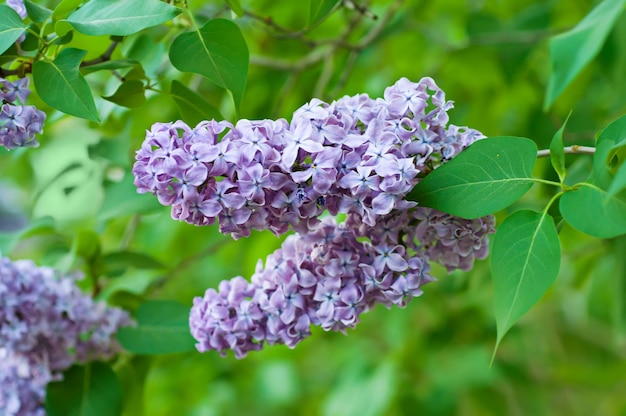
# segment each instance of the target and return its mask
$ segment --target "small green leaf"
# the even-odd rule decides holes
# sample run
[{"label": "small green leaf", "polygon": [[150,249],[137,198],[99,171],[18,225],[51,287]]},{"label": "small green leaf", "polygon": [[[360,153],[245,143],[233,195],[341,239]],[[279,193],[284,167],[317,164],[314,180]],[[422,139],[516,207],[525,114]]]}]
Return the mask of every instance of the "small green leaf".
[{"label": "small green leaf", "polygon": [[491,256],[491,266],[494,289],[494,306],[497,325],[497,334],[496,349],[507,332],[532,306],[538,302],[556,278],[560,265],[560,243],[553,219],[545,213],[538,213],[526,210],[516,212],[505,219],[498,229],[494,238]]},{"label": "small green leaf", "polygon": [[49,383],[46,394],[46,410],[48,416],[119,416],[122,409],[122,393],[119,381],[114,371],[106,364],[99,362],[93,362],[83,366],[74,366],[64,372],[62,381]]},{"label": "small green leaf", "polygon": [[157,0],[92,0],[70,15],[67,19],[77,31],[91,36],[106,35],[112,35],[125,36],[133,34],[147,28],[158,25],[172,19],[179,14],[181,10],[164,2]]},{"label": "small green leaf", "polygon": [[560,205],[560,209],[563,216],[573,227],[592,236],[600,238],[612,238],[626,233],[626,201],[614,195],[611,195],[606,191],[588,183],[583,183],[581,187],[574,191],[568,191],[561,198]]},{"label": "small green leaf", "polygon": [[614,194],[609,194],[608,190],[615,182],[615,177],[606,162],[607,157],[620,135],[621,122],[612,123],[599,133],[596,143],[596,151],[593,157],[592,172],[587,182],[580,183],[578,188],[568,191],[561,197],[560,208],[564,218],[575,228],[590,235],[600,238],[611,238],[626,233],[626,202],[623,195],[619,195],[619,183],[615,185]]},{"label": "small green leaf", "polygon": [[[64,45],[70,43],[73,39],[74,35],[74,31],[72,30],[68,30],[62,36],[58,36],[57,38],[52,41],[52,45]],[[67,22],[63,21],[59,21],[56,26],[61,26],[65,23]]]},{"label": "small green leaf", "polygon": [[309,0],[309,26],[314,25],[326,17],[339,2],[339,0]]},{"label": "small green leaf", "polygon": [[566,175],[564,146],[563,135],[564,130],[567,123],[572,112],[570,112],[562,126],[554,135],[550,145],[550,156],[552,165],[554,169],[558,175],[562,184],[564,182]]},{"label": "small green leaf", "polygon": [[606,160],[607,165],[612,168],[618,168],[626,159],[626,115],[625,115],[612,122],[598,134],[598,141],[603,140],[609,140],[614,143],[608,153]]},{"label": "small green leaf", "polygon": [[136,314],[137,327],[129,327],[121,328],[118,332],[118,340],[125,349],[133,353],[151,355],[190,351],[194,349],[195,341],[190,333],[189,324],[189,318],[190,308],[177,302],[160,300],[146,302],[139,307]]},{"label": "small green leaf", "polygon": [[8,49],[14,44],[17,39],[25,32],[26,28],[19,15],[11,7],[4,5],[0,5],[0,55]]},{"label": "small green leaf", "polygon": [[172,64],[180,71],[201,74],[217,85],[230,91],[236,108],[238,110],[246,84],[249,60],[249,52],[244,38],[238,26],[230,20],[222,19],[214,19],[208,21],[204,26],[193,32],[180,34],[170,46],[169,55]]},{"label": "small green leaf", "polygon": [[121,59],[117,60],[113,60],[107,61],[92,65],[86,66],[81,67],[81,72],[85,75],[94,72],[104,70],[114,70],[118,69],[131,67],[140,65],[138,61],[131,59]]},{"label": "small green leaf", "polygon": [[34,2],[30,0],[25,0],[24,3],[28,16],[34,22],[38,23],[42,23],[51,17],[53,12],[49,9]]},{"label": "small green leaf", "polygon": [[237,17],[241,17],[244,15],[244,11],[239,0],[226,0],[226,2],[229,8],[235,13]]},{"label": "small green leaf", "polygon": [[119,251],[117,252],[112,252],[102,256],[100,260],[101,262],[99,269],[101,273],[110,277],[115,277],[120,275],[131,268],[142,269],[164,269],[166,266],[161,262],[146,254],[128,251]]},{"label": "small green leaf", "polygon": [[475,142],[453,159],[427,175],[407,196],[408,200],[417,201],[419,205],[434,208],[464,218],[476,218],[493,213],[510,205],[530,189],[533,183],[530,175],[536,160],[537,148],[534,142],[526,138],[512,137],[494,137]]},{"label": "small green leaf", "polygon": [[58,39],[66,39],[69,34],[73,32],[73,26],[66,20],[60,20],[56,22],[54,26],[54,30],[58,37]]},{"label": "small green leaf", "polygon": [[553,37],[549,41],[550,57],[553,69],[550,77],[543,109],[548,110],[553,103],[558,97],[583,69],[598,53],[624,7],[625,0],[605,0],[599,4],[581,21],[571,30]]},{"label": "small green leaf", "polygon": [[179,82],[175,80],[172,81],[170,93],[178,108],[182,119],[187,123],[191,125],[195,125],[204,120],[209,120],[213,119],[218,120],[222,120],[223,118],[217,109],[214,107],[200,95],[189,89]]},{"label": "small green leaf", "polygon": [[36,24],[32,23],[28,27],[27,31],[26,31],[24,39],[20,44],[20,48],[24,51],[36,51],[39,47],[39,37],[34,34],[39,33],[40,29]]},{"label": "small green leaf", "polygon": [[79,65],[87,51],[73,48],[67,48],[62,50],[53,62],[43,61],[38,61],[33,64],[33,78],[35,86],[40,97],[46,104],[68,114],[94,121],[99,122],[98,115],[90,88],[86,81],[79,71]]},{"label": "small green leaf", "polygon": [[52,16],[53,20],[57,20],[62,19],[66,17],[73,11],[79,7],[83,2],[83,0],[63,0],[54,8]]},{"label": "small green leaf", "polygon": [[138,80],[129,80],[122,83],[113,95],[103,98],[124,107],[133,108],[141,107],[146,102],[144,85],[142,81]]}]

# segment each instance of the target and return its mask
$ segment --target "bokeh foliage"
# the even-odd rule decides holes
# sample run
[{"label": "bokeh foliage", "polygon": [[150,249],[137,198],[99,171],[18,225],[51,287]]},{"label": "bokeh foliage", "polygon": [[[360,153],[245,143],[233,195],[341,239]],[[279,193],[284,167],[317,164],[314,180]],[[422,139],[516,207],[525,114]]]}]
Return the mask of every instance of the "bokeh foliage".
[{"label": "bokeh foliage", "polygon": [[[566,226],[559,231],[563,254],[559,276],[543,300],[510,330],[491,369],[488,364],[496,335],[493,307],[493,292],[487,262],[481,262],[469,273],[436,271],[440,281],[425,286],[425,294],[402,310],[378,308],[364,315],[358,327],[346,336],[319,330],[294,350],[273,346],[242,360],[192,352],[150,357],[122,357],[114,367],[123,384],[125,415],[207,415],[270,414],[301,415],[508,414],[619,414],[626,412],[624,351],[626,347],[625,239],[597,240]],[[326,6],[310,7],[307,2],[258,0],[241,2],[243,12],[233,17],[222,1],[189,1],[200,26],[213,17],[232,18],[242,31],[252,57],[238,115],[249,119],[286,117],[314,96],[327,100],[364,91],[375,97],[403,75],[413,80],[431,75],[456,104],[451,121],[481,130],[488,136],[529,136],[544,150],[572,110],[564,135],[565,145],[593,145],[595,132],[626,112],[626,14],[622,13],[597,56],[545,113],[542,109],[550,75],[549,38],[575,26],[597,3],[590,1],[417,1],[374,0],[362,10],[339,9],[320,21]],[[15,258],[34,258],[43,264],[107,275],[108,281],[98,296],[133,310],[146,298],[191,304],[193,297],[233,275],[251,276],[257,262],[281,244],[269,233],[254,233],[250,238],[236,241],[220,235],[215,227],[199,228],[170,220],[169,210],[135,191],[130,171],[134,155],[151,123],[179,119],[195,123],[199,117],[219,114],[234,121],[235,109],[230,94],[198,75],[180,73],[165,47],[183,23],[176,20],[168,26],[159,26],[129,36],[119,45],[126,57],[140,61],[147,76],[165,80],[140,105],[123,108],[99,97],[113,97],[121,82],[98,71],[85,76],[93,91],[101,124],[63,116],[36,101],[50,115],[38,150],[0,151],[1,220],[0,248]],[[95,59],[109,47],[109,38],[74,34],[74,46],[89,50],[85,59]],[[566,156],[571,178],[589,173],[591,156]],[[536,184],[519,205],[540,210],[547,192]],[[534,166],[538,177],[555,176],[546,158]],[[186,107],[190,94],[199,94],[208,105],[203,109]],[[16,245],[8,245],[11,230],[25,235]],[[133,66],[117,69],[132,81]],[[94,257],[118,260],[99,264]]]}]

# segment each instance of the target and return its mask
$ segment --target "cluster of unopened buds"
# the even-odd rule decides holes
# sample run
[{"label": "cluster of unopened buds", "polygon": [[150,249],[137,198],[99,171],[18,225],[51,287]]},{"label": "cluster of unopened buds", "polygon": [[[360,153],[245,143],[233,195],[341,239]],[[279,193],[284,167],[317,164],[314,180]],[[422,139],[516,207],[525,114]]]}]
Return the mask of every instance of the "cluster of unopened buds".
[{"label": "cluster of unopened buds", "polygon": [[0,146],[4,146],[7,149],[12,149],[20,147],[35,147],[39,145],[34,136],[43,132],[43,124],[46,118],[45,113],[39,110],[34,106],[30,105],[24,105],[28,96],[31,92],[28,87],[29,83],[29,78],[24,77],[16,80],[12,82],[0,77]]},{"label": "cluster of unopened buds", "polygon": [[53,269],[46,267],[38,267],[29,260],[12,261],[0,255],[0,415],[45,415],[44,404],[47,383],[61,379],[62,372],[75,363],[84,363],[92,360],[107,359],[120,350],[114,338],[118,329],[131,323],[129,316],[125,311],[94,302],[92,298],[77,287],[74,277],[60,274]]},{"label": "cluster of unopened buds", "polygon": [[[344,330],[357,324],[359,315],[377,304],[404,306],[409,299],[421,294],[421,286],[431,280],[429,261],[438,262],[449,270],[471,268],[475,259],[487,256],[487,235],[494,231],[493,216],[468,221],[426,208],[404,198],[421,179],[484,135],[475,130],[449,124],[447,112],[453,105],[430,77],[416,83],[402,78],[376,100],[363,93],[328,103],[315,99],[296,110],[290,120],[241,120],[234,125],[224,121],[205,121],[192,128],[181,121],[154,124],[137,154],[133,171],[138,192],[155,194],[163,205],[172,206],[172,217],[198,226],[219,223],[220,231],[236,238],[248,236],[252,230],[270,230],[277,235],[296,230],[248,281],[239,276],[195,299],[189,323],[199,350],[234,351],[238,358],[267,344],[281,343],[292,347],[309,334],[311,325],[318,325],[327,330]],[[323,216],[345,214],[342,223]]]}]

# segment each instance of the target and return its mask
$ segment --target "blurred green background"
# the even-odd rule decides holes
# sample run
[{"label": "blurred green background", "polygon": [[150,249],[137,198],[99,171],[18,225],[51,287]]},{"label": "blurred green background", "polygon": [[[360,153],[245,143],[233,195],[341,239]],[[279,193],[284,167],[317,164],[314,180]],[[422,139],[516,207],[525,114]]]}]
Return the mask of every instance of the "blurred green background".
[{"label": "blurred green background", "polygon": [[[402,309],[377,308],[362,316],[362,322],[346,336],[315,329],[312,336],[293,349],[271,346],[242,360],[197,352],[156,357],[124,357],[115,365],[125,387],[129,415],[299,415],[626,415],[626,322],[625,301],[626,241],[592,239],[565,225],[560,234],[563,253],[560,275],[546,297],[507,334],[490,369],[489,363],[496,335],[488,261],[479,261],[471,272],[447,274],[440,268],[434,270],[439,280],[426,286],[424,295]],[[376,0],[338,9],[314,29],[307,31],[308,3],[283,0],[244,0],[245,17],[236,18],[251,51],[251,64],[240,116],[251,119],[286,117],[314,96],[326,100],[364,92],[375,98],[398,79],[431,76],[456,104],[450,122],[479,129],[488,136],[507,135],[530,137],[543,149],[572,109],[565,135],[566,144],[592,145],[595,132],[626,112],[626,16],[623,12],[602,51],[546,113],[541,110],[550,69],[547,41],[550,37],[574,26],[598,3],[586,0],[534,1],[470,0],[412,1]],[[130,171],[135,153],[152,123],[176,120],[181,116],[169,95],[151,92],[145,105],[129,111],[98,98],[101,126],[50,112],[39,150],[0,151],[1,228],[0,247],[13,258],[31,257],[41,264],[62,266],[80,233],[97,233],[103,253],[125,248],[151,256],[167,265],[167,271],[130,268],[110,280],[100,297],[119,302],[119,293],[176,300],[187,305],[223,279],[252,275],[257,261],[279,247],[281,240],[268,233],[255,232],[250,238],[236,241],[218,234],[216,226],[200,228],[170,220],[169,210],[156,204],[150,196],[136,196]],[[195,91],[234,122],[229,96],[199,76],[181,75],[168,61],[166,50],[173,28],[153,28],[125,40],[119,52],[142,61],[157,90],[167,90],[174,78]],[[222,1],[189,1],[199,20],[220,16],[231,18]],[[97,73],[86,76],[97,95],[110,95],[119,83],[115,78]],[[536,186],[515,208],[545,205],[547,190]],[[14,245],[8,245],[11,229],[26,221],[40,225]],[[568,156],[571,175],[586,175],[590,161],[589,156]],[[108,38],[85,38],[85,46],[96,57],[108,47]],[[538,162],[536,175],[552,178],[548,159]]]}]

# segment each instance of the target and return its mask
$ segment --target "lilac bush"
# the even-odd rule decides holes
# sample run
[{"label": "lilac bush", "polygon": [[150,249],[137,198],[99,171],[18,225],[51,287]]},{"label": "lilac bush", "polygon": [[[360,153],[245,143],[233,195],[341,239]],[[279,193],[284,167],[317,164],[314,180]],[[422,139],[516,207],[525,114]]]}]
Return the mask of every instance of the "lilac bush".
[{"label": "lilac bush", "polygon": [[20,147],[35,147],[39,145],[38,141],[35,139],[35,135],[43,133],[43,124],[46,118],[46,114],[31,105],[24,105],[28,96],[31,92],[28,87],[29,83],[29,78],[21,78],[13,82],[0,77],[0,146],[4,146],[7,149],[12,149]]},{"label": "lilac bush", "polygon": [[119,328],[131,324],[129,316],[125,311],[98,303],[78,288],[73,277],[57,273],[54,269],[36,266],[33,262],[26,260],[13,261],[0,256],[0,379],[3,390],[0,394],[0,408],[7,409],[7,415],[31,415],[41,411],[47,382],[60,379],[62,372],[74,363],[84,363],[92,360],[107,359],[120,350],[113,336]]}]

